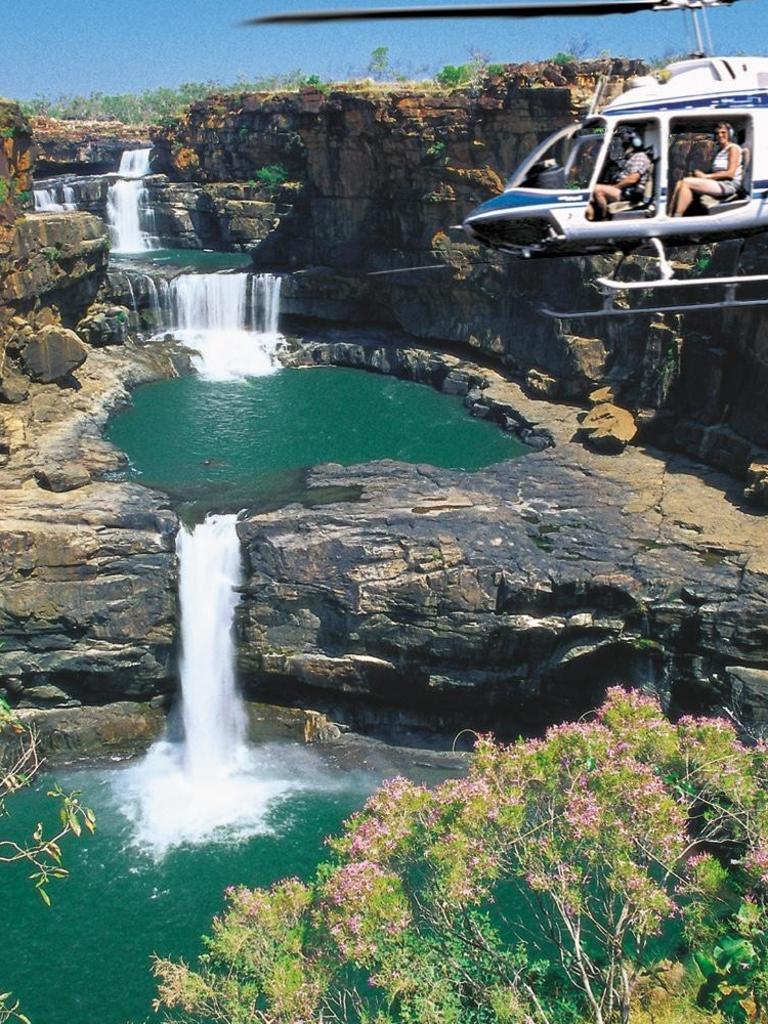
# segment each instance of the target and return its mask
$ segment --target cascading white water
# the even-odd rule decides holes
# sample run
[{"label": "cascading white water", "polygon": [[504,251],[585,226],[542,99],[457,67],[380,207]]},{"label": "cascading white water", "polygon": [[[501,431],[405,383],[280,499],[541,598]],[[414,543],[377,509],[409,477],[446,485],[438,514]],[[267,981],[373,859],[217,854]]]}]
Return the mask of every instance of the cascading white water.
[{"label": "cascading white water", "polygon": [[161,288],[149,293],[154,320],[194,351],[193,362],[200,375],[211,380],[229,380],[245,376],[264,376],[277,370],[276,353],[283,339],[279,332],[279,318],[281,278],[269,274],[255,275],[242,273],[190,274],[180,274],[169,282],[161,281]]},{"label": "cascading white water", "polygon": [[121,160],[117,173],[123,178],[138,178],[146,176],[150,170],[150,162],[151,148],[141,148],[143,149],[125,150],[121,155]]},{"label": "cascading white water", "polygon": [[42,212],[59,212],[75,210],[76,206],[74,190],[71,186],[65,185],[61,186],[52,186],[48,188],[33,189],[34,207],[35,211]]},{"label": "cascading white water", "polygon": [[164,739],[154,744],[143,761],[120,776],[119,789],[123,812],[134,822],[137,842],[158,857],[177,845],[223,840],[229,843],[269,829],[265,817],[270,800],[300,785],[283,766],[273,764],[268,754],[259,756],[245,741],[246,717],[235,683],[235,652],[232,631],[241,571],[240,547],[236,529],[236,515],[212,515],[190,532],[182,528],[176,541],[179,562],[182,654],[180,665],[182,739]]},{"label": "cascading white water", "polygon": [[119,178],[109,186],[107,196],[107,221],[112,251],[120,253],[132,253],[159,248],[155,233],[155,216],[149,201],[149,194],[142,180],[150,171],[150,161],[151,148],[123,151],[118,172]]},{"label": "cascading white water", "polygon": [[205,779],[240,760],[244,746],[245,720],[243,708],[235,687],[233,624],[234,612],[239,596],[235,589],[241,579],[240,547],[236,529],[236,516],[210,516],[191,533],[182,527],[178,535],[177,548],[180,570],[180,596],[182,623],[182,657],[180,670],[182,691],[182,713],[185,742],[185,766],[189,775]]}]

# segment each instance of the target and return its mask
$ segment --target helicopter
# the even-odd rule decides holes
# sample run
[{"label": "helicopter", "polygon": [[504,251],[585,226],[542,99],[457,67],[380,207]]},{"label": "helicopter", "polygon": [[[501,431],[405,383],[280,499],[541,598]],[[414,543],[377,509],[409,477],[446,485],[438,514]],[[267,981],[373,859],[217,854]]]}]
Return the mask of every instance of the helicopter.
[{"label": "helicopter", "polygon": [[[768,135],[768,57],[709,57],[704,44],[707,8],[731,5],[733,0],[574,0],[568,3],[478,4],[298,11],[253,18],[247,25],[371,19],[508,16],[513,18],[556,17],[681,10],[690,12],[698,50],[688,59],[670,64],[661,77],[648,76],[630,81],[628,90],[598,111],[600,87],[585,118],[554,133],[535,148],[510,177],[503,192],[481,204],[466,217],[462,226],[470,240],[514,258],[529,259],[620,253],[613,275],[597,279],[603,296],[602,309],[586,311],[542,311],[557,318],[584,317],[766,305],[768,298],[739,295],[741,287],[768,282],[768,274],[677,278],[665,247],[745,239],[768,230],[768,150],[755,144]],[[729,140],[740,146],[742,175],[739,187],[730,196],[698,196],[684,217],[672,215],[674,175],[680,176],[686,152],[706,150],[716,124],[727,123]],[[608,204],[605,219],[591,219],[596,185],[610,180],[611,171],[620,165],[627,138],[648,157],[645,186]],[[713,302],[678,301],[663,305],[631,307],[617,303],[622,294],[638,290],[679,295],[682,290],[709,286],[724,290]],[[626,256],[649,248],[659,261],[657,278],[627,282],[617,277]]]}]

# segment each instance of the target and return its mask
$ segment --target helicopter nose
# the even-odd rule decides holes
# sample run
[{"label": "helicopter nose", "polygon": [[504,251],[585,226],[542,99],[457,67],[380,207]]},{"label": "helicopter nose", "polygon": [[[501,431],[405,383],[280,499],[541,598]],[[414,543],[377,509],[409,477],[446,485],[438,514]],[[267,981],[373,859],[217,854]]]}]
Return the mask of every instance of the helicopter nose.
[{"label": "helicopter nose", "polygon": [[515,255],[529,255],[534,251],[543,248],[547,241],[553,237],[548,217],[542,216],[533,216],[512,218],[502,216],[490,218],[471,215],[464,222],[463,226],[466,234],[474,242]]}]

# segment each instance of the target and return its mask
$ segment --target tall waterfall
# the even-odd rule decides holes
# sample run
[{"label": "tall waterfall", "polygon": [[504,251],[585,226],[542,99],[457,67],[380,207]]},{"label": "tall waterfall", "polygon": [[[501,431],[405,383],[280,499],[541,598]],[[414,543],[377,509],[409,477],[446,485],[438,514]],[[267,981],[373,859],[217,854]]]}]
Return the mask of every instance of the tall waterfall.
[{"label": "tall waterfall", "polygon": [[116,782],[123,811],[134,823],[137,842],[159,857],[175,846],[220,840],[230,842],[267,830],[266,813],[270,800],[299,786],[294,765],[272,760],[268,751],[258,753],[245,742],[246,715],[235,684],[235,652],[232,631],[241,571],[240,550],[234,515],[212,515],[190,532],[182,528],[176,543],[179,562],[182,654],[180,665],[181,701],[181,738],[157,741],[140,763],[119,775]]},{"label": "tall waterfall", "polygon": [[154,322],[173,334],[194,351],[193,362],[200,375],[212,380],[228,380],[246,376],[264,376],[277,370],[276,353],[282,341],[279,325],[281,279],[271,274],[222,273],[208,274],[180,274],[169,282],[162,280],[150,295]]},{"label": "tall waterfall", "polygon": [[119,178],[109,186],[107,197],[107,221],[112,251],[120,253],[134,253],[158,248],[159,244],[155,236],[155,216],[149,201],[149,194],[142,179],[151,172],[149,163],[151,148],[123,151],[118,171]]},{"label": "tall waterfall", "polygon": [[232,628],[235,608],[239,598],[235,588],[239,583],[241,570],[239,541],[236,531],[236,517],[232,515],[210,516],[192,532],[181,529],[176,540],[180,571],[180,596],[182,623],[182,654],[181,667],[182,713],[185,742],[185,767],[190,776],[206,778],[237,761],[244,748],[245,716],[235,685],[235,655]]}]

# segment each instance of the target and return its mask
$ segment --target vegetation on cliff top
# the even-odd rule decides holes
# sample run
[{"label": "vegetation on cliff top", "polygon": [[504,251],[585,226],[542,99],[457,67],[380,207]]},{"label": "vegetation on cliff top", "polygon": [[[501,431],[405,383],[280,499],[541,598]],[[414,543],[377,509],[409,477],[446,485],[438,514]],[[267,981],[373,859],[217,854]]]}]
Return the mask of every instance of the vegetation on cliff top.
[{"label": "vegetation on cliff top", "polygon": [[231,888],[196,970],[175,961],[157,960],[158,1007],[170,1011],[169,1020],[262,1024],[333,1021],[337,1024],[623,1024],[651,1021],[766,1021],[768,996],[768,745],[741,743],[729,721],[687,718],[670,724],[655,700],[616,688],[592,721],[554,727],[543,740],[520,741],[507,747],[481,740],[468,775],[430,790],[401,778],[388,782],[330,843],[332,857],[308,884],[288,878],[267,889]]},{"label": "vegetation on cliff top", "polygon": [[[449,89],[472,87],[490,76],[502,74],[505,66],[491,63],[484,54],[472,51],[467,62],[459,65],[448,65],[432,74],[426,67],[406,72],[390,59],[389,47],[377,47],[372,52],[365,69],[358,75],[352,75],[346,82],[331,82],[298,69],[289,73],[253,79],[241,77],[231,84],[214,81],[184,83],[175,88],[165,87],[145,90],[139,93],[108,94],[95,91],[87,95],[64,95],[57,98],[40,95],[31,100],[21,102],[22,109],[29,115],[50,117],[66,120],[116,120],[126,124],[160,124],[179,115],[191,104],[213,96],[236,95],[252,92],[297,91],[312,87],[328,93],[333,87],[348,88],[397,83]],[[579,59],[576,53],[556,54],[552,62],[561,65]]]}]

